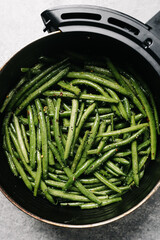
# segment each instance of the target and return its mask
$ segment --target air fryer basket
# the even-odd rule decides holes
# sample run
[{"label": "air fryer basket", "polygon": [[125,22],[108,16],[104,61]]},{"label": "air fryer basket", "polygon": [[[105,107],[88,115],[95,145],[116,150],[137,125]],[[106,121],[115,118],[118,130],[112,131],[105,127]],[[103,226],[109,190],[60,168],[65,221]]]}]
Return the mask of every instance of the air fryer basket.
[{"label": "air fryer basket", "polygon": [[[93,54],[110,56],[123,64],[130,63],[134,66],[134,70],[139,72],[141,76],[147,83],[153,93],[157,104],[158,110],[160,113],[160,102],[159,98],[160,80],[159,58],[160,56],[160,41],[154,27],[145,25],[121,13],[116,12],[112,10],[88,7],[79,8],[75,6],[71,8],[62,8],[51,11],[46,11],[41,15],[46,26],[46,30],[51,31],[55,30],[57,31],[28,45],[19,52],[5,65],[0,74],[0,90],[1,88],[0,102],[2,103],[6,95],[15,85],[21,76],[20,67],[29,67],[36,63],[38,57],[44,55],[49,56],[53,56],[58,53],[68,50],[78,51],[85,54]],[[56,225],[66,227],[91,227],[111,222],[124,216],[142,204],[160,186],[160,152],[159,148],[160,142],[158,138],[158,150],[156,160],[151,162],[147,168],[139,188],[135,188],[124,195],[122,202],[103,207],[98,209],[88,210],[82,210],[75,208],[55,206],[51,204],[46,200],[40,197],[34,198],[31,192],[26,188],[21,180],[13,176],[9,168],[2,146],[2,135],[0,141],[0,157],[1,161],[0,176],[0,181],[1,189],[8,199],[23,211],[40,220]],[[107,16],[111,17],[112,14],[112,23],[105,24],[101,21],[107,22]],[[122,23],[117,26],[117,22],[113,19],[113,15]],[[1,115],[0,122],[2,131],[2,127],[3,115]],[[97,20],[98,16],[101,15],[101,20]],[[82,15],[76,15],[78,11]],[[124,19],[127,24],[123,25]],[[85,15],[89,12],[92,15]],[[154,24],[154,19],[150,23]],[[139,40],[140,34],[142,38]],[[70,15],[65,14],[70,12]]]}]

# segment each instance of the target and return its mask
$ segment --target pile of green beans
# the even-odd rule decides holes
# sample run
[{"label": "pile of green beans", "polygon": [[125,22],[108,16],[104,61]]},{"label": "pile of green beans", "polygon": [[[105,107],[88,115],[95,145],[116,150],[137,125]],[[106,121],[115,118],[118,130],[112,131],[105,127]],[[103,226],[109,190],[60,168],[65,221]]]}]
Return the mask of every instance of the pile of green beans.
[{"label": "pile of green beans", "polygon": [[15,176],[21,178],[28,189],[32,191],[34,196],[41,195],[53,204],[58,203],[62,206],[71,206],[86,209],[97,208],[121,201],[125,194],[133,186],[138,187],[148,161],[156,159],[157,134],[159,134],[159,119],[154,99],[148,87],[142,81],[136,79],[128,72],[120,70],[109,58],[103,58],[103,66],[92,63],[81,59],[80,65],[69,56],[59,60],[41,56],[34,67],[21,69],[23,76],[16,86],[7,96],[0,110],[5,115],[3,126],[3,147],[11,170]]}]

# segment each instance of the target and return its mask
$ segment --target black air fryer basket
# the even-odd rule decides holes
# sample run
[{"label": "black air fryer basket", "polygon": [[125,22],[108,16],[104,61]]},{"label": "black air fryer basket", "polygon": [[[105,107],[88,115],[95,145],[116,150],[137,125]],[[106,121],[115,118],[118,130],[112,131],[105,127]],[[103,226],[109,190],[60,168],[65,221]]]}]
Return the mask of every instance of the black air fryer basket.
[{"label": "black air fryer basket", "polygon": [[[0,73],[0,102],[3,102],[6,95],[16,84],[21,75],[20,68],[24,66],[29,67],[36,63],[38,57],[44,55],[49,56],[53,56],[59,52],[70,50],[74,50],[86,54],[93,54],[111,56],[121,63],[127,63],[131,64],[149,86],[155,98],[159,113],[160,111],[160,100],[159,96],[160,82],[160,12],[145,24],[142,23],[131,17],[119,12],[109,9],[90,6],[67,6],[45,11],[41,14],[45,26],[45,30],[51,34],[39,39],[25,47],[14,56],[8,62],[2,69]],[[34,198],[32,194],[24,185],[22,181],[13,176],[9,168],[2,146],[2,136],[0,140],[1,151],[0,152],[1,165],[0,172],[0,183],[1,189],[5,196],[14,204],[23,211],[39,220],[55,225],[66,227],[79,227],[79,228],[96,226],[108,223],[118,219],[133,211],[149,198],[158,188],[160,184],[160,157],[159,138],[157,145],[157,157],[155,161],[152,161],[146,170],[143,179],[141,180],[140,187],[130,191],[126,194],[122,202],[103,207],[98,209],[88,210],[81,210],[78,208],[63,207],[51,205],[48,201],[40,197]],[[2,125],[3,116],[0,117]]]}]

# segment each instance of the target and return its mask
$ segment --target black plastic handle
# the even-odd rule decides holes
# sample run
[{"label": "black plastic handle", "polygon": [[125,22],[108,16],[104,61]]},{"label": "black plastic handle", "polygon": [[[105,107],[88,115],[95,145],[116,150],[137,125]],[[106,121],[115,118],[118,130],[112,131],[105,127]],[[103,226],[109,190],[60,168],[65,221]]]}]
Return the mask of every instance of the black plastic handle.
[{"label": "black plastic handle", "polygon": [[150,19],[146,24],[150,27],[150,31],[160,39],[160,11]]},{"label": "black plastic handle", "polygon": [[57,8],[52,10],[48,10],[44,11],[41,15],[43,21],[45,25],[44,31],[52,32],[59,30],[62,32],[77,32],[84,31],[98,33],[107,35],[108,31],[112,31],[113,33],[117,33],[121,36],[125,37],[137,43],[146,50],[150,49],[160,62],[160,29],[156,32],[156,23],[160,21],[160,15],[159,13],[154,17],[146,24],[143,23],[127,15],[117,11],[106,8],[99,7],[95,6],[81,5],[72,5],[70,6],[65,6]]},{"label": "black plastic handle", "polygon": [[65,6],[57,8],[52,10],[48,10],[44,11],[41,15],[43,21],[45,25],[45,27],[44,31],[52,32],[53,31],[60,30],[63,32],[65,32],[69,30],[69,28],[76,26],[77,31],[81,30],[81,26],[95,26],[101,28],[105,28],[108,26],[116,28],[132,35],[138,35],[141,29],[139,28],[144,28],[144,26],[147,30],[149,28],[139,21],[131,17],[120,12],[105,8],[95,6],[81,5],[74,5],[70,6]]}]

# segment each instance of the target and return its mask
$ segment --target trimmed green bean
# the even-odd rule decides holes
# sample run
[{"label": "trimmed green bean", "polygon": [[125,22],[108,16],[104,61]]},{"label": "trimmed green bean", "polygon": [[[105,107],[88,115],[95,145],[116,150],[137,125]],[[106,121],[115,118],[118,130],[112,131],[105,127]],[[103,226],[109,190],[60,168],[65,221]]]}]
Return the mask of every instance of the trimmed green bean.
[{"label": "trimmed green bean", "polygon": [[36,90],[29,95],[20,105],[16,110],[15,113],[17,116],[24,108],[24,107],[37,97],[43,92],[56,83],[64,76],[66,75],[69,69],[70,68],[66,68],[64,69],[57,74],[57,75],[52,77],[49,81],[45,83]]},{"label": "trimmed green bean", "polygon": [[26,148],[28,152],[30,152],[30,148],[28,142],[28,140],[25,128],[23,124],[21,124],[21,128],[22,134]]},{"label": "trimmed green bean", "polygon": [[131,136],[131,137],[124,140],[120,142],[118,142],[111,144],[108,145],[103,148],[103,152],[109,151],[111,149],[117,148],[121,147],[130,143],[136,139],[145,131],[145,127],[142,128]]},{"label": "trimmed green bean", "polygon": [[69,72],[67,75],[68,78],[74,78],[90,80],[104,86],[108,87],[117,91],[124,95],[128,96],[128,93],[126,89],[122,87],[118,84],[97,76],[92,73],[84,72]]},{"label": "trimmed green bean", "polygon": [[78,87],[72,86],[72,83],[70,84],[63,81],[60,81],[58,84],[59,86],[67,90],[68,90],[78,96],[80,95],[81,91]]},{"label": "trimmed green bean", "polygon": [[97,135],[97,137],[107,137],[114,136],[130,132],[136,131],[145,127],[147,127],[150,125],[147,123],[143,123],[135,126],[133,126],[126,128],[125,128],[118,130],[113,131],[104,133]]},{"label": "trimmed green bean", "polygon": [[36,196],[37,196],[37,192],[40,184],[42,172],[41,161],[41,155],[39,151],[37,151],[37,170],[35,178],[35,182],[34,191],[33,195]]},{"label": "trimmed green bean", "polygon": [[34,120],[33,113],[31,106],[29,105],[27,108],[28,120],[29,124],[30,138],[30,165],[32,169],[35,169],[36,163],[36,134],[35,127],[34,123],[35,124]]},{"label": "trimmed green bean", "polygon": [[152,110],[147,99],[147,98],[143,92],[139,85],[135,80],[136,79],[130,78],[131,81],[138,95],[138,96],[142,103],[144,107],[148,117],[150,130],[151,146],[151,159],[154,160],[156,156],[157,140],[156,132],[156,128],[154,116],[152,112]]},{"label": "trimmed green bean", "polygon": [[106,90],[108,91],[112,98],[113,98],[118,101],[118,102],[117,106],[120,113],[123,118],[127,121],[128,121],[128,116],[126,111],[121,101],[120,100],[120,99],[116,93],[112,90],[107,88]]},{"label": "trimmed green bean", "polygon": [[71,167],[71,170],[74,174],[74,172],[81,157],[83,152],[84,147],[86,143],[86,141],[88,137],[89,131],[86,131],[83,138],[81,143],[78,148],[75,156]]},{"label": "trimmed green bean", "polygon": [[42,166],[43,178],[46,179],[47,179],[48,169],[48,153],[47,136],[47,132],[46,123],[43,110],[41,103],[39,99],[37,99],[36,98],[35,103],[37,110],[38,117],[39,119],[40,129],[42,144]]},{"label": "trimmed green bean", "polygon": [[99,115],[97,112],[96,117],[94,123],[92,127],[91,132],[89,136],[85,147],[82,155],[77,167],[77,170],[84,164],[87,158],[88,152],[92,146],[94,142],[94,140],[96,136],[99,126],[100,120]]},{"label": "trimmed green bean", "polygon": [[13,116],[14,124],[16,131],[17,138],[19,143],[19,146],[24,157],[26,162],[29,163],[28,155],[23,139],[21,130],[18,118],[14,115]]},{"label": "trimmed green bean", "polygon": [[78,105],[79,105],[77,100],[75,99],[73,99],[72,102],[72,108],[70,120],[70,125],[69,127],[67,140],[64,153],[64,160],[65,162],[68,158],[70,153],[71,145],[72,145],[75,133],[76,123],[77,116],[78,110]]},{"label": "trimmed green bean", "polygon": [[88,167],[95,159],[96,158],[92,158],[88,160],[82,165],[84,166],[82,166],[75,172],[71,178],[69,178],[63,189],[64,190],[66,190],[70,188],[70,187],[77,178],[81,176]]},{"label": "trimmed green bean", "polygon": [[110,169],[119,175],[125,176],[124,172],[117,166],[112,162],[111,161],[107,161],[106,164]]},{"label": "trimmed green bean", "polygon": [[117,152],[117,149],[113,149],[111,150],[106,153],[101,157],[96,160],[95,161],[95,162],[91,164],[85,172],[87,174],[89,174],[94,171],[99,167],[112,156]]},{"label": "trimmed green bean", "polygon": [[[135,139],[131,144],[132,160],[132,164],[133,178],[135,183],[138,188],[139,184],[139,178],[138,171],[139,173],[138,164],[138,157],[137,146],[137,142]],[[135,126],[135,118],[134,114],[132,114],[131,119],[131,126]]]},{"label": "trimmed green bean", "polygon": [[12,172],[14,175],[14,176],[18,176],[18,173],[15,165],[12,159],[11,153],[10,155],[6,150],[5,152],[6,156],[8,160],[8,163]]},{"label": "trimmed green bean", "polygon": [[64,149],[62,143],[61,136],[60,138],[59,122],[59,115],[61,103],[61,99],[59,98],[58,97],[55,107],[53,122],[54,132],[54,136],[58,149],[59,153],[61,157],[62,161],[64,161]]},{"label": "trimmed green bean", "polygon": [[119,192],[117,193],[121,193],[121,190],[116,186],[112,183],[110,182],[103,176],[99,173],[98,172],[94,172],[95,177],[96,177],[102,182],[109,188],[113,190],[114,191]]},{"label": "trimmed green bean", "polygon": [[79,134],[81,130],[82,127],[89,116],[93,111],[95,109],[96,105],[94,102],[93,104],[88,107],[82,116],[78,126],[76,128],[75,135],[72,146],[71,151],[71,155],[73,155],[73,150],[79,136]]}]

